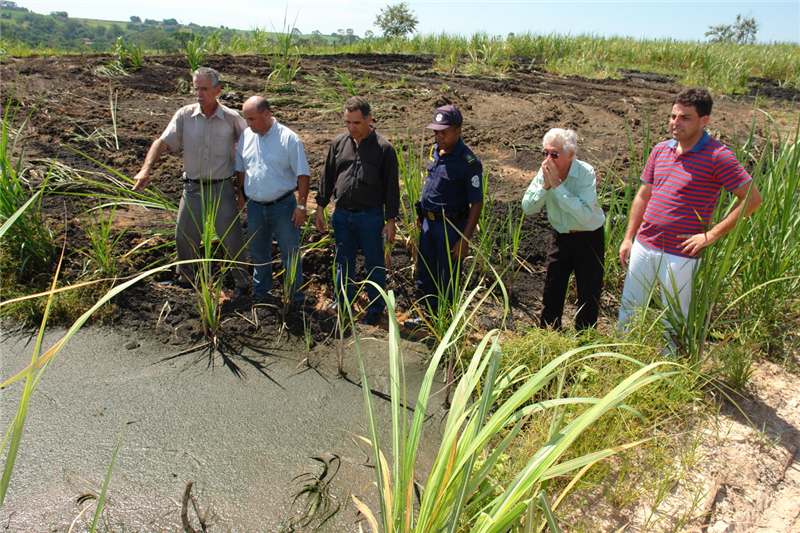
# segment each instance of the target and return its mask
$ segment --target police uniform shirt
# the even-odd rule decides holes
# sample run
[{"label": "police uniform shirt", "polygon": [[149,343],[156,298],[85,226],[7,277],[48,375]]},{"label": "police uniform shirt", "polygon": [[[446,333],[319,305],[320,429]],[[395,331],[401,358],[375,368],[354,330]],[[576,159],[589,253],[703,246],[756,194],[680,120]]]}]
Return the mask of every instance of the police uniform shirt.
[{"label": "police uniform shirt", "polygon": [[431,155],[426,167],[428,172],[423,190],[421,201],[422,208],[426,211],[441,213],[443,209],[448,214],[464,210],[471,204],[483,202],[482,174],[482,165],[473,152],[460,139],[451,152],[440,156],[438,146],[434,144]]}]

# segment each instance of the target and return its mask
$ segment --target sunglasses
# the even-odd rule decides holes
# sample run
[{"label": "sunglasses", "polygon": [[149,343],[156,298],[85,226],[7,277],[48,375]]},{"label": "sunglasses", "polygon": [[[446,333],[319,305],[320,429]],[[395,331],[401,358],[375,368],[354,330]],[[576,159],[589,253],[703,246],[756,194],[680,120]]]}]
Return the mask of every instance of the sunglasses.
[{"label": "sunglasses", "polygon": [[558,159],[560,156],[559,152],[549,152],[546,150],[542,150],[540,153],[542,157],[542,158],[547,159],[548,155],[553,159]]}]

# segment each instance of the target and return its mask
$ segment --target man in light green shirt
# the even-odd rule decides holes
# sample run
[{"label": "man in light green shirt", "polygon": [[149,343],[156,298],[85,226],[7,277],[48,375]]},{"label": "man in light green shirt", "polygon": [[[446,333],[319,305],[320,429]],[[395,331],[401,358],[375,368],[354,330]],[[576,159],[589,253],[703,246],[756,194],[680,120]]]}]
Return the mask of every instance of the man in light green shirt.
[{"label": "man in light green shirt", "polygon": [[540,326],[560,328],[565,300],[571,274],[575,272],[579,309],[574,322],[576,329],[581,330],[596,326],[604,273],[604,214],[597,201],[595,171],[590,165],[577,159],[577,135],[574,131],[557,128],[550,130],[543,139],[543,161],[540,169],[523,197],[522,208],[525,214],[534,214],[546,207],[548,219],[555,232],[554,241],[547,255],[545,281]]}]

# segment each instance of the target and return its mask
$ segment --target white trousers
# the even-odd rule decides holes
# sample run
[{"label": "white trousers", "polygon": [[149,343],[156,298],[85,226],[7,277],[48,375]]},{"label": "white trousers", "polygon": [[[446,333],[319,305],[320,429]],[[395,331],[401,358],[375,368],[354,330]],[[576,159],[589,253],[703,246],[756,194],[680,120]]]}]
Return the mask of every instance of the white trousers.
[{"label": "white trousers", "polygon": [[692,294],[692,283],[695,272],[700,263],[700,258],[687,258],[648,248],[634,240],[630,256],[628,270],[625,280],[619,313],[619,322],[622,326],[633,316],[638,314],[649,305],[649,301],[656,289],[660,289],[661,301],[664,309],[672,308],[673,313],[678,313],[678,305],[683,321],[688,316]]}]

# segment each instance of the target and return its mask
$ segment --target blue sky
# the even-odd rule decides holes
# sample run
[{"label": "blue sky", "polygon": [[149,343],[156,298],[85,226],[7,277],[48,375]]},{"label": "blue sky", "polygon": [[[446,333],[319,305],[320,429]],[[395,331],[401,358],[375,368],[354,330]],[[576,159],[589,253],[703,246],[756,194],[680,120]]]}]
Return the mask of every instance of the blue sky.
[{"label": "blue sky", "polygon": [[[652,39],[703,40],[708,25],[732,24],[737,14],[755,17],[760,26],[757,36],[760,42],[800,42],[800,0],[762,1],[666,1],[658,0],[633,2],[585,1],[581,2],[513,1],[409,1],[410,8],[419,18],[418,32],[425,34],[441,33],[469,35],[479,32],[506,36],[509,32],[543,34],[556,33],[573,35],[588,34]],[[281,30],[284,26],[284,18],[306,34],[319,29],[324,35],[349,27],[362,37],[367,30],[380,33],[373,23],[381,8],[399,1],[281,1],[228,0],[212,2],[205,0],[141,0],[137,1],[97,0],[16,0],[18,4],[38,13],[66,10],[72,17],[127,21],[132,15],[159,20],[173,18],[184,24],[192,22],[202,25],[227,27],[247,30],[255,27]]]}]

